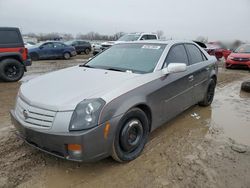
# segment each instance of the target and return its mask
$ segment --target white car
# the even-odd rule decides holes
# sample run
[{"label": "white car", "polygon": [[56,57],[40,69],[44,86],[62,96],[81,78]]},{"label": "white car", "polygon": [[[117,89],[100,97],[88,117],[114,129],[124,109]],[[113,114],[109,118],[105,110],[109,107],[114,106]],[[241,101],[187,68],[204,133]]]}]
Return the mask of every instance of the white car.
[{"label": "white car", "polygon": [[131,34],[127,34],[121,37],[116,41],[110,41],[104,42],[102,43],[100,48],[94,48],[93,53],[95,55],[101,52],[114,45],[114,44],[118,44],[124,42],[136,41],[145,40],[158,40],[158,38],[157,34],[151,33],[129,33]]}]

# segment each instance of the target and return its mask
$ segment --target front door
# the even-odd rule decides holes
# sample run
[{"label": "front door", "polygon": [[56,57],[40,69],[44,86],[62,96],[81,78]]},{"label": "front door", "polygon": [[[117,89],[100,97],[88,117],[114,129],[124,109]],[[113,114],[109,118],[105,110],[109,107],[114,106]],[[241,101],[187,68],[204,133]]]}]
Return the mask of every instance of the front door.
[{"label": "front door", "polygon": [[[164,100],[162,101],[163,109],[162,115],[163,119],[165,122],[169,120],[188,108],[193,105],[194,100],[193,91],[194,80],[192,75],[193,71],[191,67],[187,66],[187,70],[185,72],[175,73],[171,73],[167,75],[166,76],[162,81],[165,85],[162,89],[162,95],[164,95]],[[185,63],[188,65],[188,57],[185,49],[183,44],[177,44],[171,48],[166,58],[164,67],[165,66],[166,67],[171,63]]]}]

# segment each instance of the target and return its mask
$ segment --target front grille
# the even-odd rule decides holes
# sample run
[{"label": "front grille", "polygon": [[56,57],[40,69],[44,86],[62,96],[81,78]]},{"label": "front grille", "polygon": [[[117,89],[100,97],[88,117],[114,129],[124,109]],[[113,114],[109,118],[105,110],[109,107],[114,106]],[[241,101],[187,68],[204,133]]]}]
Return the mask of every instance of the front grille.
[{"label": "front grille", "polygon": [[233,60],[236,61],[245,62],[250,61],[250,59],[248,58],[240,58],[234,57]]},{"label": "front grille", "polygon": [[52,126],[56,113],[55,111],[47,110],[41,108],[35,107],[30,105],[19,97],[18,96],[16,103],[15,113],[18,119],[23,125],[24,126],[33,128],[48,129]]}]

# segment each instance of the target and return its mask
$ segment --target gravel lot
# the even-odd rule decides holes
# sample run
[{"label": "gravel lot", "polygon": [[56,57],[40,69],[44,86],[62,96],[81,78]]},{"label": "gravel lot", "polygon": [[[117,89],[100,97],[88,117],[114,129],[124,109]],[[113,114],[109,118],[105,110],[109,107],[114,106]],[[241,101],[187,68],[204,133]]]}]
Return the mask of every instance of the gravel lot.
[{"label": "gravel lot", "polygon": [[[16,94],[21,83],[0,83],[0,180],[0,187],[119,187],[222,187],[250,187],[250,111],[250,95],[240,91],[240,86],[243,81],[250,79],[250,75],[248,71],[242,70],[226,70],[222,67],[220,67],[215,99],[211,107],[204,108],[195,106],[186,111],[173,120],[152,133],[144,151],[140,157],[130,163],[122,164],[118,164],[109,158],[95,163],[79,163],[67,161],[45,154],[30,147],[16,137],[14,128],[11,124],[9,115],[9,111],[14,105]],[[78,56],[68,61],[62,60],[36,61],[29,69],[22,81],[32,78],[44,73],[75,65],[86,62],[87,56]]]}]

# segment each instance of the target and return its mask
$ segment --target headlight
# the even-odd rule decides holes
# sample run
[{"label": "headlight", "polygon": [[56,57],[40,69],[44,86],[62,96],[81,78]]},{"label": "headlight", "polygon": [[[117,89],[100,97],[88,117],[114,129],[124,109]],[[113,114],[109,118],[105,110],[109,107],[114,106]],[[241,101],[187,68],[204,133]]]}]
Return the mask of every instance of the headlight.
[{"label": "headlight", "polygon": [[92,99],[84,100],[76,106],[76,107],[71,118],[69,129],[71,131],[75,131],[89,129],[93,127],[97,126],[100,113],[102,109],[105,104],[105,102],[104,100],[99,98],[100,99]]}]

